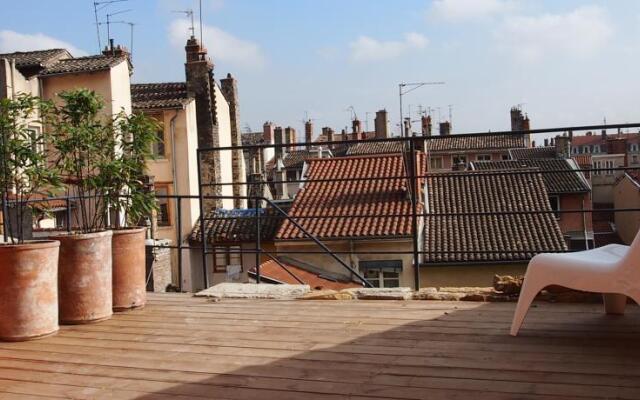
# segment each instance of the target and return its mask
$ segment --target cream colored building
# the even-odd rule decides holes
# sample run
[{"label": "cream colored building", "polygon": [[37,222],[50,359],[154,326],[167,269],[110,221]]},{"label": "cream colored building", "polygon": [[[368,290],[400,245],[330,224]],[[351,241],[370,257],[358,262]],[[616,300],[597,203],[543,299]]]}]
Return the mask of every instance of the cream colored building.
[{"label": "cream colored building", "polygon": [[[613,189],[614,209],[636,209],[640,208],[640,172],[634,171],[625,174],[616,184]],[[640,228],[640,211],[631,211],[627,212],[615,212],[615,222],[618,234],[623,241],[629,245],[633,240]]]}]

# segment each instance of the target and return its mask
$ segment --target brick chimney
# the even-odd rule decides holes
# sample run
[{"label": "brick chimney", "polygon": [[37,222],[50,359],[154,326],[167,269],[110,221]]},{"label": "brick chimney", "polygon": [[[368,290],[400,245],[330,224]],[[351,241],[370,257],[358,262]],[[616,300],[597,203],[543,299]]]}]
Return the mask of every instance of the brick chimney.
[{"label": "brick chimney", "polygon": [[628,166],[628,155],[627,151],[628,147],[628,140],[625,138],[615,137],[607,138],[607,154],[624,154],[624,166]]},{"label": "brick chimney", "polygon": [[267,144],[271,144],[275,143],[275,131],[274,133],[275,128],[274,123],[268,121],[264,123],[263,128],[263,141]]},{"label": "brick chimney", "polygon": [[355,140],[362,140],[365,138],[364,137],[360,120],[356,118],[352,122],[352,139]]},{"label": "brick chimney", "polygon": [[451,134],[451,125],[449,121],[444,121],[439,124],[439,129],[441,137],[442,136]]},{"label": "brick chimney", "polygon": [[289,126],[285,128],[285,142],[291,146],[288,146],[289,151],[294,151],[296,148],[297,139],[296,136],[296,132],[294,128]]},{"label": "brick chimney", "polygon": [[307,148],[310,148],[313,138],[313,121],[309,120],[305,122],[305,142],[309,144],[307,144]]},{"label": "brick chimney", "polygon": [[[187,95],[196,100],[196,122],[199,148],[212,147],[219,147],[220,145],[216,107],[214,74],[213,76],[214,65],[207,55],[207,51],[194,36],[188,39],[185,47],[186,55],[186,61],[185,66]],[[220,152],[213,152],[202,153],[202,183],[208,183],[221,182],[221,173]],[[222,194],[220,185],[207,185],[204,195],[218,196]],[[205,201],[205,213],[215,207],[222,207],[222,201],[217,199],[210,199]]]},{"label": "brick chimney", "polygon": [[556,136],[555,143],[556,153],[560,156],[564,158],[570,158],[571,154],[571,140],[569,136],[565,134],[561,136]]},{"label": "brick chimney", "polygon": [[432,123],[431,116],[429,115],[424,116],[424,114],[421,118],[421,126],[422,130],[421,131],[423,136],[431,136],[432,134]]},{"label": "brick chimney", "polygon": [[376,116],[374,120],[375,130],[375,137],[381,139],[388,138],[388,115],[386,109],[376,111]]},{"label": "brick chimney", "polygon": [[524,130],[523,127],[523,122],[525,118],[524,117],[520,108],[516,107],[512,107],[510,111],[511,123],[511,131],[520,131]]},{"label": "brick chimney", "polygon": [[[279,145],[279,144],[283,144],[285,143],[284,132],[282,127],[278,126],[279,127],[275,127],[274,134],[274,144]],[[284,152],[285,148],[281,146],[277,146],[276,148],[275,146],[275,158],[277,159],[281,157]]]},{"label": "brick chimney", "polygon": [[[241,137],[239,111],[239,103],[237,81],[229,72],[226,77],[220,81],[220,88],[229,105],[230,121],[231,142],[233,146],[242,146],[242,141]],[[240,183],[246,181],[246,175],[243,152],[240,148],[232,151],[232,178],[234,183],[233,187],[234,203],[234,208],[242,208],[246,207],[246,200],[242,198],[246,196],[246,185]]]},{"label": "brick chimney", "polygon": [[[323,127],[322,130],[323,135],[326,139],[327,142],[331,142],[335,140],[334,134],[334,130],[332,128],[328,127]],[[329,145],[329,149],[330,148],[334,147],[334,145]]]}]

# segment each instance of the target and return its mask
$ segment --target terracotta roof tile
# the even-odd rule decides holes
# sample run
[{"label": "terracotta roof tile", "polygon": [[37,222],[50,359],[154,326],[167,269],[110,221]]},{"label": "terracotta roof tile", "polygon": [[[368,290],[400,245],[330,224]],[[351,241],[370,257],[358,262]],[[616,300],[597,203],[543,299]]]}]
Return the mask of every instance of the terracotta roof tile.
[{"label": "terracotta roof tile", "polygon": [[131,91],[132,105],[133,109],[155,109],[182,108],[189,100],[185,82],[165,82],[161,83],[151,83],[131,84]]},{"label": "terracotta roof tile", "polygon": [[71,54],[67,50],[59,48],[61,49],[51,49],[31,51],[0,54],[0,59],[8,59],[15,60],[16,67],[21,68],[42,67],[46,67],[64,58],[72,58]]},{"label": "terracotta roof tile", "polygon": [[96,55],[92,56],[62,59],[48,67],[40,74],[44,76],[69,73],[92,72],[107,70],[115,66],[124,61],[128,63],[126,55]]},{"label": "terracotta roof tile", "polygon": [[[295,198],[289,215],[293,217],[310,216],[315,218],[297,219],[298,223],[314,236],[327,239],[411,236],[411,202],[408,196],[408,187],[406,179],[374,179],[382,177],[406,176],[403,155],[397,154],[364,156],[318,159],[310,160],[306,177],[310,180],[373,178],[369,180],[345,180],[330,182],[306,182]],[[282,240],[297,240],[307,239],[303,232],[286,220],[275,238]],[[424,153],[418,153],[418,171],[424,171]],[[373,214],[379,217],[352,217],[359,214]],[[418,209],[423,210],[420,203]]]},{"label": "terracotta roof tile", "polygon": [[442,136],[432,136],[427,143],[427,148],[432,152],[466,151],[487,150],[503,150],[526,147],[524,134],[494,134],[488,133],[483,135],[471,136],[454,135]]},{"label": "terracotta roof tile", "polygon": [[[315,290],[340,290],[350,288],[362,288],[362,284],[343,278],[337,278],[324,271],[312,271],[308,268],[304,268],[297,263],[290,261],[292,260],[278,259],[292,274],[294,274],[300,281],[296,279],[289,273],[277,262],[273,260],[266,261],[260,265],[260,273],[262,278],[285,284],[301,284],[300,280]],[[249,270],[249,275],[255,275],[256,271],[254,267]]]},{"label": "terracotta roof tile", "polygon": [[518,148],[508,150],[512,159],[521,159],[558,158],[557,150],[556,150],[555,146],[548,146],[544,147]]},{"label": "terracotta roof tile", "polygon": [[524,159],[520,160],[486,161],[472,162],[472,168],[478,170],[513,170],[535,168],[541,171],[568,171],[566,172],[551,172],[541,174],[548,192],[553,194],[566,193],[576,193],[589,192],[591,189],[582,173],[574,169],[566,159]]},{"label": "terracotta roof tile", "polygon": [[386,154],[401,153],[404,147],[404,142],[372,142],[364,141],[359,143],[349,146],[346,152],[347,156],[359,155],[376,154]]},{"label": "terracotta roof tile", "polygon": [[[531,214],[427,216],[426,218],[425,243],[425,263],[495,262],[529,260],[535,253],[567,250],[560,228],[553,214],[540,212]],[[481,172],[468,172],[432,174],[427,177],[429,212],[434,214],[457,213],[512,212],[551,211],[542,176],[534,171],[521,175],[491,175]]]},{"label": "terracotta roof tile", "polygon": [[[225,243],[232,243],[251,242],[255,241],[256,235],[256,224],[255,209],[235,209],[231,210],[221,209],[214,209],[208,214],[205,223],[206,229],[206,236],[210,244]],[[268,241],[274,240],[275,235],[284,218],[273,209],[261,209],[260,229],[260,233],[261,240]],[[196,243],[201,243],[200,223],[199,218],[190,235],[190,241]]]}]

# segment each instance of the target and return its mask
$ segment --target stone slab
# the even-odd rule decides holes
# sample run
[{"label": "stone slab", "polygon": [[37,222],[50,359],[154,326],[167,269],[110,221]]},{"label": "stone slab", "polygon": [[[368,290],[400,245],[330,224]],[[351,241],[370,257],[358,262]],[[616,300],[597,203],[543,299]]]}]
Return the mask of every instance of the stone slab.
[{"label": "stone slab", "polygon": [[195,294],[196,297],[209,297],[223,299],[294,299],[299,298],[310,292],[309,285],[270,284],[263,283],[259,284],[251,283],[220,283]]}]

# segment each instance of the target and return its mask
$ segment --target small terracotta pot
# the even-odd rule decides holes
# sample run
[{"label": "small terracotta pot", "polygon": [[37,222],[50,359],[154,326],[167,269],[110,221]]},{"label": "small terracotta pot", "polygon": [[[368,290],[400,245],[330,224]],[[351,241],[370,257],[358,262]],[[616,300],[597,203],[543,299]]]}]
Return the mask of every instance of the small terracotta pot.
[{"label": "small terracotta pot", "polygon": [[105,231],[96,233],[63,235],[54,237],[61,242],[59,266],[59,304],[60,322],[64,324],[81,324],[101,321],[109,318],[113,315],[112,308],[112,252],[111,247],[112,231]]},{"label": "small terracotta pot", "polygon": [[143,307],[146,303],[145,237],[146,227],[113,230],[112,246],[113,268],[113,309],[116,311],[122,311],[135,308]]},{"label": "small terracotta pot", "polygon": [[0,340],[7,341],[19,341],[28,340],[50,335],[58,331],[58,260],[60,243],[56,241],[35,241],[16,245],[0,245]]}]

